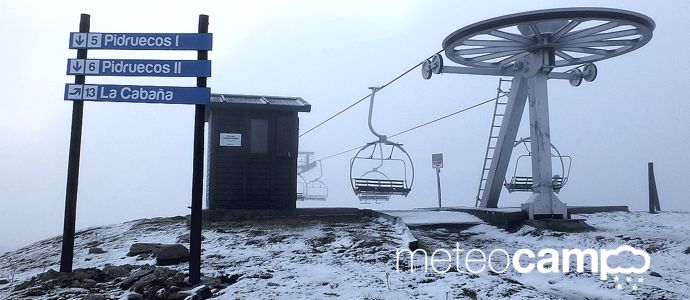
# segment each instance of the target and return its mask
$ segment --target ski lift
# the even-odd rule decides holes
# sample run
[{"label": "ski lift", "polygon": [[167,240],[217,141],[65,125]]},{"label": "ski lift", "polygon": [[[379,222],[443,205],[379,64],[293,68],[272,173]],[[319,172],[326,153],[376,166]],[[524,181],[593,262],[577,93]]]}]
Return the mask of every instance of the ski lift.
[{"label": "ski lift", "polygon": [[[392,194],[375,193],[363,191],[369,188],[366,186],[368,181],[374,181],[378,182],[385,181],[390,181],[390,178],[380,170],[383,166],[384,162],[383,152],[383,148],[375,145],[369,157],[360,157],[360,159],[370,159],[378,161],[378,165],[370,170],[365,171],[356,181],[360,186],[360,193],[358,196],[362,204],[368,204],[373,203],[377,204],[389,200]],[[372,158],[376,152],[376,148],[378,148],[380,154],[377,159]],[[359,151],[355,157],[359,157],[359,155],[362,150]],[[352,166],[351,168],[351,178],[352,176]]]},{"label": "ski lift", "polygon": [[[328,189],[325,183],[321,179],[323,175],[321,160],[314,160],[314,152],[298,152],[297,165],[297,201],[303,201],[308,200],[325,201],[328,196]],[[319,166],[319,177],[308,182],[303,175],[311,170]]]},{"label": "ski lift", "polygon": [[[371,87],[372,92],[370,97],[370,101],[368,123],[370,131],[379,139],[369,143],[360,149],[350,162],[350,180],[353,191],[359,198],[361,203],[366,204],[373,202],[378,204],[382,201],[388,201],[392,195],[398,195],[407,196],[409,193],[414,182],[414,167],[410,157],[401,144],[393,142],[388,140],[387,136],[380,134],[373,129],[372,122],[373,106],[375,93],[381,89],[378,87]],[[394,174],[402,174],[402,177],[395,177],[391,179],[384,171],[389,169],[400,170]],[[363,169],[360,166],[375,166],[363,172],[359,177],[354,177],[354,171]],[[386,149],[387,156],[384,155],[384,148],[390,148],[390,151]],[[377,147],[380,155],[376,156]],[[408,167],[410,171],[408,180]],[[371,147],[371,152],[366,151]]]},{"label": "ski lift", "polygon": [[306,183],[305,189],[304,200],[317,201],[323,201],[327,200],[328,196],[328,188],[325,183],[321,180],[323,173],[321,162],[319,159],[317,162],[319,166],[319,170],[320,172],[318,177]]},{"label": "ski lift", "polygon": [[[506,177],[504,185],[509,192],[532,192],[534,180],[532,176],[526,176],[518,175],[518,171],[521,159],[526,158],[526,161],[531,164],[531,151],[527,144],[531,142],[529,137],[527,138],[523,138],[514,143],[514,148],[523,145],[528,153],[518,156],[516,161],[513,176],[509,182]],[[560,165],[560,172],[557,168],[554,172],[552,183],[554,192],[557,193],[564,187],[568,180],[572,162],[572,158],[566,155],[562,155],[552,143],[551,146],[552,151],[551,155],[552,161],[556,160],[557,166]]]},{"label": "ski lift", "polygon": [[304,201],[307,190],[307,183],[305,179],[301,174],[297,174],[297,179],[298,177],[297,184],[297,200],[300,201]]}]

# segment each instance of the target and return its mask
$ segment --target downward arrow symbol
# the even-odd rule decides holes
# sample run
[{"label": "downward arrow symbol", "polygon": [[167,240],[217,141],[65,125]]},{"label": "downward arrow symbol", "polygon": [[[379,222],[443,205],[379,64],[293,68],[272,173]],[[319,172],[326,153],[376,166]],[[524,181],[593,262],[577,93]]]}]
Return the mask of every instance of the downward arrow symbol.
[{"label": "downward arrow symbol", "polygon": [[78,35],[76,39],[75,40],[76,45],[82,45],[85,41],[85,40],[82,35]]},{"label": "downward arrow symbol", "polygon": [[74,61],[72,65],[72,67],[75,72],[79,72],[80,71],[82,67],[80,63],[78,62],[80,61]]}]

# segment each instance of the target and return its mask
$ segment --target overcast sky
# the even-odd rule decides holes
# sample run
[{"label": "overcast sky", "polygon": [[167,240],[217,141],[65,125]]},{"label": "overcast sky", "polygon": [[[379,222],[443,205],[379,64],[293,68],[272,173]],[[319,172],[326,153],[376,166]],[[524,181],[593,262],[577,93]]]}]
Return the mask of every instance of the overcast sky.
[{"label": "overcast sky", "polygon": [[[598,80],[573,88],[564,81],[549,82],[552,142],[565,154],[573,156],[571,180],[558,197],[569,205],[628,205],[636,211],[647,208],[646,162],[654,160],[661,204],[663,210],[689,210],[686,186],[690,173],[690,104],[685,90],[690,79],[685,66],[690,50],[687,37],[689,1],[676,1],[330,1],[0,1],[0,59],[3,67],[0,76],[0,251],[7,251],[62,232],[66,175],[72,102],[62,100],[64,84],[74,80],[65,74],[67,58],[74,58],[77,51],[68,49],[68,32],[77,31],[80,13],[91,13],[91,32],[196,32],[199,13],[208,14],[215,43],[209,57],[213,62],[213,76],[208,80],[213,92],[297,96],[312,104],[312,113],[300,114],[302,132],[368,93],[367,87],[384,83],[440,49],[442,40],[456,29],[487,18],[534,9],[574,6],[604,6],[632,10],[651,16],[657,25],[652,42],[637,51],[598,63]],[[77,221],[78,228],[148,217],[188,214],[191,182],[193,106],[87,102],[85,106]],[[417,165],[417,181],[408,198],[396,198],[376,208],[410,208],[436,205],[435,173],[430,165],[431,153],[444,152],[446,165],[441,173],[445,205],[473,205],[493,108],[487,105],[399,137]],[[443,75],[424,81],[417,69],[378,94],[374,125],[388,135],[495,96],[497,77]],[[374,140],[366,126],[367,105],[363,103],[300,139],[301,150],[316,152],[317,159]],[[360,204],[349,188],[348,175],[349,154],[323,161],[324,179],[332,191],[327,206],[356,206]],[[89,58],[152,58],[195,59],[195,52],[142,52],[90,51]],[[87,82],[194,86],[195,79],[87,78]],[[499,206],[517,206],[529,195],[503,193]],[[522,126],[519,136],[528,136],[528,127]]]}]

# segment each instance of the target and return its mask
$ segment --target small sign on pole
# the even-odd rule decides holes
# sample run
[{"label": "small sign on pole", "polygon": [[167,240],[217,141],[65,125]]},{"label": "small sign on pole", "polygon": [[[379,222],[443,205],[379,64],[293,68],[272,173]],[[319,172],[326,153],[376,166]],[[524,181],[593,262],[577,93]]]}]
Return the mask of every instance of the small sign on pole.
[{"label": "small sign on pole", "polygon": [[432,154],[432,167],[438,169],[443,168],[443,154],[441,153],[435,153],[437,154]]},{"label": "small sign on pole", "polygon": [[69,49],[99,49],[122,50],[212,50],[212,33],[93,33],[71,32]]},{"label": "small sign on pole", "polygon": [[68,59],[67,68],[67,75],[111,76],[133,76],[166,77],[211,77],[211,61],[207,60],[157,60],[135,59]]},{"label": "small sign on pole", "polygon": [[441,194],[440,174],[440,170],[443,166],[443,154],[441,153],[435,153],[437,154],[432,154],[432,168],[436,169],[437,180],[438,198],[438,207],[440,208],[442,207]]}]

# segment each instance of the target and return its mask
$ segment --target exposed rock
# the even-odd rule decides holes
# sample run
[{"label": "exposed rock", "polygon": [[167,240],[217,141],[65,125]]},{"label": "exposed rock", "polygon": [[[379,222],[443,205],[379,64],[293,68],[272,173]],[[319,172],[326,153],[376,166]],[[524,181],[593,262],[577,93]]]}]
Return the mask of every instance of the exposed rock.
[{"label": "exposed rock", "polygon": [[156,291],[155,296],[156,299],[166,299],[170,294],[171,293],[164,288],[161,288]]},{"label": "exposed rock", "polygon": [[1,284],[5,284],[9,283],[9,280],[5,278],[0,278],[0,286]]},{"label": "exposed rock", "polygon": [[184,283],[185,277],[183,273],[177,273],[165,279],[164,284],[167,288],[168,287],[171,292],[175,292],[180,290],[179,286],[186,284]]},{"label": "exposed rock", "polygon": [[684,254],[690,254],[690,247],[688,247],[684,252]]},{"label": "exposed rock", "polygon": [[[129,293],[122,299],[161,299],[172,300],[195,299],[207,299],[213,297],[214,291],[218,292],[229,285],[222,282],[235,283],[241,275],[234,275],[222,279],[218,277],[202,277],[203,285],[194,287],[185,281],[185,273],[168,268],[149,265],[136,266],[128,265],[117,266],[107,265],[102,270],[94,268],[76,269],[71,273],[55,271],[51,269],[15,286],[11,295],[18,299],[51,296],[57,288],[70,288],[70,294],[63,294],[66,298],[73,299],[100,300],[109,298],[101,294],[118,285]],[[53,297],[47,299],[58,299]]]},{"label": "exposed rock", "polygon": [[[189,243],[190,241],[190,234],[188,233],[187,233],[177,236],[177,242],[180,243]],[[203,241],[203,238],[202,239]]]},{"label": "exposed rock", "polygon": [[100,241],[96,240],[92,241],[91,241],[85,244],[86,247],[90,247],[89,248],[98,246],[100,243]]},{"label": "exposed rock", "polygon": [[90,247],[88,253],[91,254],[99,254],[106,253],[106,251],[99,247]]},{"label": "exposed rock", "polygon": [[129,300],[142,300],[144,299],[143,295],[136,293],[130,293],[132,294],[128,294],[126,299]]},{"label": "exposed rock", "polygon": [[192,295],[192,299],[196,299],[201,300],[208,299],[213,297],[213,294],[208,286],[203,285],[199,287],[198,287],[194,290],[194,294]]},{"label": "exposed rock", "polygon": [[161,248],[158,252],[156,256],[157,263],[156,264],[161,266],[179,264],[179,263],[189,261],[189,250],[181,244],[176,244]]},{"label": "exposed rock", "polygon": [[220,279],[221,283],[224,284],[231,285],[237,282],[241,276],[240,274],[233,274],[228,276],[226,275],[221,276]]},{"label": "exposed rock", "polygon": [[[180,243],[189,243],[190,241],[190,233],[184,233],[186,234],[179,235],[177,238],[177,242]],[[202,234],[201,239],[202,241],[206,239],[205,238]]]},{"label": "exposed rock", "polygon": [[178,291],[174,292],[171,292],[171,294],[169,294],[167,299],[188,299],[192,297],[193,296],[191,292],[189,291]]},{"label": "exposed rock", "polygon": [[149,268],[143,269],[145,268],[142,268],[132,273],[120,283],[120,287],[123,289],[128,289],[141,278],[153,272],[153,270]]},{"label": "exposed rock", "polygon": [[106,278],[102,275],[102,271],[98,269],[94,268],[86,268],[84,269],[76,269],[71,273],[71,277],[76,280],[81,281],[85,280],[86,279],[93,279],[103,282],[101,281],[106,281]]},{"label": "exposed rock", "polygon": [[138,268],[138,266],[133,266],[128,264],[126,265],[115,266],[111,265],[107,265],[102,269],[103,274],[111,278],[127,277],[135,267]]},{"label": "exposed rock", "polygon": [[82,287],[89,289],[95,287],[97,283],[97,281],[93,279],[87,279],[89,278],[82,280]]},{"label": "exposed rock", "polygon": [[97,294],[88,294],[81,299],[82,300],[105,300],[108,299],[103,296],[104,295]]},{"label": "exposed rock", "polygon": [[650,274],[650,276],[658,277],[662,277],[662,275],[657,272],[653,271],[651,271]]},{"label": "exposed rock", "polygon": [[154,274],[157,272],[152,272],[142,277],[133,284],[130,288],[130,290],[143,293],[144,292],[144,288],[148,286],[153,282],[159,279],[159,278],[158,274]]},{"label": "exposed rock", "polygon": [[276,287],[280,285],[279,284],[274,282],[268,282],[268,283],[267,285],[272,287]]},{"label": "exposed rock", "polygon": [[59,277],[60,277],[60,272],[58,272],[52,269],[50,269],[45,272],[41,274],[38,275],[41,280],[45,281],[49,280],[56,279]]},{"label": "exposed rock", "polygon": [[157,254],[160,249],[166,245],[158,243],[135,243],[130,246],[130,249],[126,256],[134,256],[142,254],[153,254],[153,255]]}]

